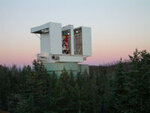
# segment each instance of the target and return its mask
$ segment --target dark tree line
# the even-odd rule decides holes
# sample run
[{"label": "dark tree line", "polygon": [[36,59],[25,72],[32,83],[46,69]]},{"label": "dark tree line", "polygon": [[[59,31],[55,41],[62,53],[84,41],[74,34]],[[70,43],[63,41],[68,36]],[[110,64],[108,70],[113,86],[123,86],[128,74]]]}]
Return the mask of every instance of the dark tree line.
[{"label": "dark tree line", "polygon": [[33,61],[33,67],[25,66],[21,69],[17,68],[16,66],[8,67],[0,65],[0,113],[5,111],[11,113],[149,113],[150,109],[150,53],[144,50],[140,52],[136,50],[130,58],[129,62],[124,63],[120,60],[118,64],[107,66],[90,66],[90,74],[85,73],[80,75],[80,73],[76,76],[73,75],[72,72],[68,73],[64,70],[59,78],[54,74],[49,74],[41,63],[37,61]]}]

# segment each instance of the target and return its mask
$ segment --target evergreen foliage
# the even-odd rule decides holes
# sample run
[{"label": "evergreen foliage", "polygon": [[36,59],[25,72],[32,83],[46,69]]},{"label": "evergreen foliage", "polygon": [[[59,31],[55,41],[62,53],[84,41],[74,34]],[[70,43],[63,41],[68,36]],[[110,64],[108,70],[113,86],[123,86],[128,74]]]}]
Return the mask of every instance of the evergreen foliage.
[{"label": "evergreen foliage", "polygon": [[60,77],[56,77],[55,73],[49,74],[41,62],[37,61],[33,61],[33,67],[25,66],[21,69],[16,67],[17,66],[7,67],[0,64],[0,112],[8,111],[10,113],[149,113],[150,109],[150,54],[146,50],[142,51],[135,50],[133,56],[129,56],[130,62],[123,63],[121,59],[118,64],[107,66],[90,66],[90,74],[84,73],[78,73],[75,77],[72,72],[72,71],[68,74],[64,68]]}]

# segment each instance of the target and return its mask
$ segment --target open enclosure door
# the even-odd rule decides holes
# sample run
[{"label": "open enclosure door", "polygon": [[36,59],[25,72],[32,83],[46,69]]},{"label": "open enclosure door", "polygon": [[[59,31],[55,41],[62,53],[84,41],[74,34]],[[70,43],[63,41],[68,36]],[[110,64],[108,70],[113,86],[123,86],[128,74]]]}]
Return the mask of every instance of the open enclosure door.
[{"label": "open enclosure door", "polygon": [[92,51],[91,38],[91,28],[87,27],[82,27],[82,45],[83,49],[82,47],[83,56],[91,56],[92,55]]},{"label": "open enclosure door", "polygon": [[81,27],[79,28],[74,29],[74,54],[77,55],[82,55],[82,28]]}]

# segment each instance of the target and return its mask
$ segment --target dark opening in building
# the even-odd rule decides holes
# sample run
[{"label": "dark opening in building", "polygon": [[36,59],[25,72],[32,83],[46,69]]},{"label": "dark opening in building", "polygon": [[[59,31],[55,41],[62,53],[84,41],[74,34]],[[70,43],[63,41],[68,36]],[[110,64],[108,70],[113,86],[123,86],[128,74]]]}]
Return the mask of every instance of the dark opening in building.
[{"label": "dark opening in building", "polygon": [[71,54],[71,35],[70,30],[64,30],[66,31],[62,31],[62,53],[65,54]]}]

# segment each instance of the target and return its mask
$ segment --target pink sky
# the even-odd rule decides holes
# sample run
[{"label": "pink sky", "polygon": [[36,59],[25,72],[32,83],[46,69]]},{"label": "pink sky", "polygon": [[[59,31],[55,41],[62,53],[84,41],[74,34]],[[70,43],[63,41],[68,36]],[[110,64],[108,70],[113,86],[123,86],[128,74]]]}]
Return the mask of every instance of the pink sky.
[{"label": "pink sky", "polygon": [[[29,64],[30,65],[35,58],[36,60],[36,55],[40,50],[40,40],[35,35],[30,33],[30,28],[36,26],[49,22],[49,21],[62,23],[64,25],[71,24],[75,26],[88,26],[92,28],[92,56],[87,59],[84,63],[94,65],[104,64],[111,63],[120,59],[120,58],[127,59],[129,54],[131,55],[136,48],[140,50],[146,50],[150,51],[150,0],[126,0],[122,1],[114,0],[88,0],[84,1],[76,0],[77,1],[55,0],[53,1],[45,0],[45,2],[39,1],[34,0],[29,2],[25,0],[18,1],[18,0],[9,1],[5,0],[1,0],[0,3],[0,60],[0,64],[12,65],[13,64],[20,65],[20,66]],[[80,2],[80,4],[77,3]]]}]

